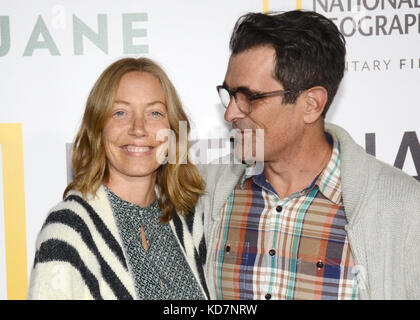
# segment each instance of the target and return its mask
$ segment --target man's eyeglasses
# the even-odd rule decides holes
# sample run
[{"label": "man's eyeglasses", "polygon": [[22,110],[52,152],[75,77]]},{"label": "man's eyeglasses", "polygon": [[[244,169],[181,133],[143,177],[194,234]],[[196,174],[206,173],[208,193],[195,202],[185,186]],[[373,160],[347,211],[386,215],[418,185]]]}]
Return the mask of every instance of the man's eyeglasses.
[{"label": "man's eyeglasses", "polygon": [[231,101],[231,98],[234,97],[237,106],[241,112],[247,115],[252,112],[252,102],[255,100],[278,95],[283,95],[294,91],[290,90],[281,90],[269,92],[261,93],[255,93],[246,88],[241,87],[235,90],[230,89],[224,85],[220,85],[216,87],[223,106],[227,108]]}]

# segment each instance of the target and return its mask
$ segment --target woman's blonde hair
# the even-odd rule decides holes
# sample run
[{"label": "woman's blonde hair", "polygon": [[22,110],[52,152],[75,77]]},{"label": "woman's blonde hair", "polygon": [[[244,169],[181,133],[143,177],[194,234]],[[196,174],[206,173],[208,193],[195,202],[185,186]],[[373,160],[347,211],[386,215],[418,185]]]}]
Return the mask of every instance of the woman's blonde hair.
[{"label": "woman's blonde hair", "polygon": [[149,58],[124,58],[113,63],[104,71],[96,82],[88,97],[82,123],[73,144],[72,163],[74,174],[74,179],[65,189],[63,197],[72,189],[79,191],[85,197],[89,194],[94,196],[101,185],[108,177],[108,168],[102,135],[102,131],[109,116],[121,77],[130,71],[148,72],[157,78],[161,83],[166,102],[170,127],[176,137],[176,153],[178,161],[166,163],[160,166],[157,173],[157,184],[159,191],[159,204],[163,214],[161,218],[162,223],[169,222],[175,209],[180,214],[187,214],[193,210],[200,194],[204,192],[203,181],[198,170],[188,159],[188,147],[180,148],[179,132],[181,120],[187,124],[187,134],[191,130],[188,120],[176,91],[168,77],[161,67]]}]

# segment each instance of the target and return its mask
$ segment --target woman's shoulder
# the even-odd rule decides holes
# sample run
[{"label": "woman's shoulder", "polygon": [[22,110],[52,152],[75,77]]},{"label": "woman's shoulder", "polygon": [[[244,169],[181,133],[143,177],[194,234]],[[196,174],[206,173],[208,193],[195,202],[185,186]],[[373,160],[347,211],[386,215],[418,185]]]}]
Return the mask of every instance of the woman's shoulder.
[{"label": "woman's shoulder", "polygon": [[75,216],[80,217],[83,221],[85,218],[83,214],[87,211],[90,205],[90,200],[82,195],[79,191],[71,190],[66,195],[63,200],[59,202],[55,205],[49,210],[43,226],[43,228],[47,225],[53,223],[63,223],[71,221]]},{"label": "woman's shoulder", "polygon": [[77,239],[69,235],[75,232],[77,233],[82,225],[86,224],[87,215],[85,214],[85,210],[81,204],[89,202],[76,192],[71,192],[64,199],[52,207],[48,212],[38,235],[36,246],[38,250],[43,244],[43,251],[55,244],[54,246],[59,246],[59,239],[69,238],[70,239]]},{"label": "woman's shoulder", "polygon": [[[51,239],[65,239],[65,242],[77,247],[79,243],[89,244],[97,233],[106,239],[110,239],[115,242],[116,227],[114,225],[112,210],[106,196],[105,192],[102,187],[94,196],[83,196],[80,192],[72,190],[67,193],[64,199],[57,204],[49,211],[43,224],[37,240],[37,249],[42,243]],[[78,241],[81,237],[83,241]]]},{"label": "woman's shoulder", "polygon": [[[50,210],[37,238],[35,258],[33,268],[33,282],[35,287],[45,278],[49,278],[59,268],[68,279],[72,279],[84,288],[81,292],[89,292],[88,296],[98,298],[102,294],[95,284],[101,281],[107,281],[112,282],[119,277],[117,293],[113,292],[110,297],[120,296],[124,298],[131,298],[135,296],[125,257],[122,249],[121,242],[110,205],[102,186],[94,197],[86,197],[75,191],[70,191],[63,200]],[[103,269],[113,279],[104,280]],[[40,291],[33,288],[34,293]]]}]

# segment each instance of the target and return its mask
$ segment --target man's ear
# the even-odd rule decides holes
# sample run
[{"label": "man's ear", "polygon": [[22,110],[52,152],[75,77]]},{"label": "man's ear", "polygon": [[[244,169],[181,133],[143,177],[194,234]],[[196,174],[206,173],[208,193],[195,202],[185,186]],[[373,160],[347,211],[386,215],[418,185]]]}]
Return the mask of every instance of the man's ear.
[{"label": "man's ear", "polygon": [[304,98],[305,99],[304,120],[305,124],[311,124],[317,121],[321,116],[326,104],[328,97],[328,93],[325,88],[320,86],[316,86],[306,90]]}]

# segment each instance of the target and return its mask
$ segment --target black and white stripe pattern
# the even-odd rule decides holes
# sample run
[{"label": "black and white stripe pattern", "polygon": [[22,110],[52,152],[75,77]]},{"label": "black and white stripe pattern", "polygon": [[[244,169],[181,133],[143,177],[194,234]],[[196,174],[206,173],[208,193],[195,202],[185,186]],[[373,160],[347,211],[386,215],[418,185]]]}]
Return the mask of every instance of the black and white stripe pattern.
[{"label": "black and white stripe pattern", "polygon": [[191,213],[186,216],[182,216],[177,214],[174,214],[170,224],[185,256],[191,268],[196,279],[200,285],[207,298],[209,298],[209,293],[204,272],[204,268],[206,260],[206,248],[203,227],[202,213],[196,212],[198,213]]},{"label": "black and white stripe pattern", "polygon": [[[31,277],[28,295],[28,299],[121,299],[128,300],[137,299],[133,278],[128,267],[121,240],[111,207],[103,187],[100,187],[95,198],[85,200],[78,192],[71,192],[67,198],[50,211],[37,240],[35,259]],[[175,218],[171,225],[194,274],[199,281],[204,293],[208,296],[207,288],[205,284],[202,264],[205,260],[200,260],[200,249],[205,251],[205,247],[199,247],[200,240],[196,246],[194,235],[194,228],[195,222],[191,221],[191,227],[183,227],[186,222],[184,218]],[[202,219],[196,219],[199,223],[202,237]]]}]

